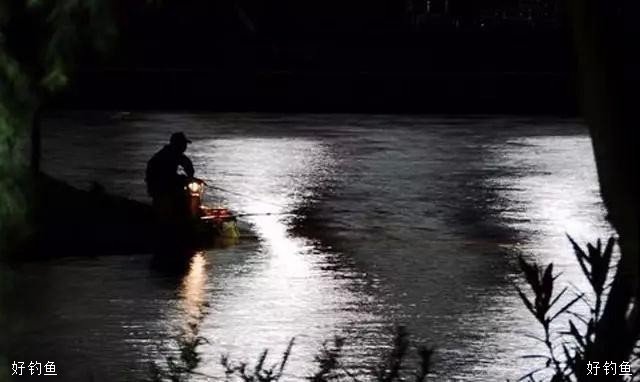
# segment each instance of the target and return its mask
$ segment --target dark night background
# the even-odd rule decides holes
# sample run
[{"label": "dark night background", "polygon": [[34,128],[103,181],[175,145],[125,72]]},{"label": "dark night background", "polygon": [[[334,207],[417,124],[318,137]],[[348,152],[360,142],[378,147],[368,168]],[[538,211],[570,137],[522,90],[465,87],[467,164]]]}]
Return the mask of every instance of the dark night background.
[{"label": "dark night background", "polygon": [[480,113],[505,112],[572,114],[576,113],[574,61],[566,15],[561,3],[551,0],[466,1],[462,0],[356,1],[220,1],[192,1],[118,2],[116,8],[119,35],[112,52],[105,57],[85,57],[72,87],[55,102],[57,106],[80,108],[201,109],[217,111],[327,111]]}]

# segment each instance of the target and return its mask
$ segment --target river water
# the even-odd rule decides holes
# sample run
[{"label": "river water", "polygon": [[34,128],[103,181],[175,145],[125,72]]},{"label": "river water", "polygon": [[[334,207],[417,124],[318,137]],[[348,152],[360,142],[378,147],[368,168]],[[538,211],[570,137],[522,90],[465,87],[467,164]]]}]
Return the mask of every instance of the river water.
[{"label": "river water", "polygon": [[16,282],[25,292],[12,345],[17,355],[55,361],[62,380],[144,380],[151,362],[161,365],[186,342],[201,338],[196,350],[201,359],[194,381],[223,376],[219,358],[225,353],[233,360],[255,362],[262,349],[269,348],[269,364],[276,362],[291,338],[296,337],[285,376],[292,381],[315,371],[314,357],[323,343],[337,335],[345,338],[343,362],[355,375],[374,365],[391,344],[393,325],[407,325],[413,341],[436,347],[432,380],[501,381],[518,378],[541,363],[521,356],[545,351],[529,336],[542,333],[513,289],[522,283],[516,262],[518,254],[541,263],[554,262],[563,284],[585,287],[565,233],[583,242],[611,235],[600,196],[587,129],[576,120],[501,116],[453,117],[366,115],[188,114],[139,113],[123,114],[76,112],[48,116],[44,124],[44,171],[83,188],[97,180],[115,194],[147,201],[143,179],[146,160],[163,145],[172,131],[183,131],[194,141],[187,153],[193,159],[198,175],[217,187],[207,193],[208,204],[222,203],[242,215],[243,238],[238,245],[197,253],[184,273],[168,273],[151,267],[151,255],[66,258],[21,264],[16,271]]}]

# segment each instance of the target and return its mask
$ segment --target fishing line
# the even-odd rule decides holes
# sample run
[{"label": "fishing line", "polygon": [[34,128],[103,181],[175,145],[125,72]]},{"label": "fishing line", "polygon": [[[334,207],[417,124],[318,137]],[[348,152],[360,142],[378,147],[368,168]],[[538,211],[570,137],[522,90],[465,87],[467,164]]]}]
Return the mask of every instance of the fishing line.
[{"label": "fishing line", "polygon": [[[234,195],[239,196],[250,199],[277,207],[283,209],[287,208],[283,205],[265,200],[254,196],[243,193],[232,191],[221,187],[213,186],[208,183],[212,181],[209,179],[203,179],[206,183],[207,187]],[[272,213],[275,214],[288,214],[286,213]],[[245,214],[245,216],[252,215],[250,214]]]},{"label": "fishing line", "polygon": [[249,213],[239,214],[233,215],[237,217],[256,216],[279,216],[296,215],[296,214],[289,212],[284,212],[282,213]]}]

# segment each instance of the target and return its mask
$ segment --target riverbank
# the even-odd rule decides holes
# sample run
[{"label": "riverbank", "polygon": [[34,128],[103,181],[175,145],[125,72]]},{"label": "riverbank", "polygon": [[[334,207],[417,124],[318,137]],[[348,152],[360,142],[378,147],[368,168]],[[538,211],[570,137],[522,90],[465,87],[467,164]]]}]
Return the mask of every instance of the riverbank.
[{"label": "riverbank", "polygon": [[35,233],[23,252],[27,257],[44,258],[72,255],[89,255],[147,253],[151,251],[153,218],[151,207],[143,203],[112,195],[96,184],[88,191],[79,189],[43,173],[37,178],[35,186]]}]

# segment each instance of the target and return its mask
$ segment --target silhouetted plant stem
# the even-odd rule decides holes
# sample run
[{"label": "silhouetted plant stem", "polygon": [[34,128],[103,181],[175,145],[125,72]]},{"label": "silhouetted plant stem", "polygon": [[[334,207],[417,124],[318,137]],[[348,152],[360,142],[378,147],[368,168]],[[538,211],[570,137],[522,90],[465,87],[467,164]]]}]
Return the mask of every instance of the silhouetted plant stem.
[{"label": "silhouetted plant stem", "polygon": [[554,353],[553,345],[551,341],[551,336],[550,329],[548,324],[544,324],[545,339],[545,343],[547,347],[551,361],[553,362],[555,369],[555,375],[561,375],[563,374],[562,369],[560,365],[560,362],[556,357]]},{"label": "silhouetted plant stem", "polygon": [[[634,358],[633,349],[638,342],[637,330],[627,331],[635,334],[616,345],[617,349],[608,348],[608,353],[601,353],[602,341],[600,337],[614,331],[608,326],[612,323],[604,320],[605,314],[601,313],[603,302],[606,306],[617,303],[609,297],[605,302],[606,287],[615,240],[611,237],[604,248],[599,240],[595,246],[588,244],[586,252],[570,236],[569,238],[579,264],[594,292],[595,300],[592,304],[585,300],[583,292],[551,315],[550,310],[559,300],[566,288],[551,301],[549,298],[553,289],[552,263],[548,265],[543,273],[536,264],[529,264],[520,257],[520,264],[527,282],[534,294],[533,304],[521,290],[517,289],[525,305],[541,324],[545,333],[544,343],[549,353],[545,367],[530,373],[524,377],[532,379],[532,375],[553,365],[554,375],[550,381],[591,381],[593,377],[587,371],[588,362],[598,362],[603,365],[607,361],[619,364],[624,361],[632,362]],[[568,343],[559,336],[559,343],[555,343],[550,324],[564,313],[570,314],[585,324],[586,330],[582,333],[572,321],[568,320],[568,330],[560,333],[573,341]],[[584,301],[588,306],[590,316],[587,320],[568,309],[578,301]],[[611,357],[612,350],[623,355],[620,361],[614,361]],[[562,346],[564,361],[558,357],[555,349]]]}]

